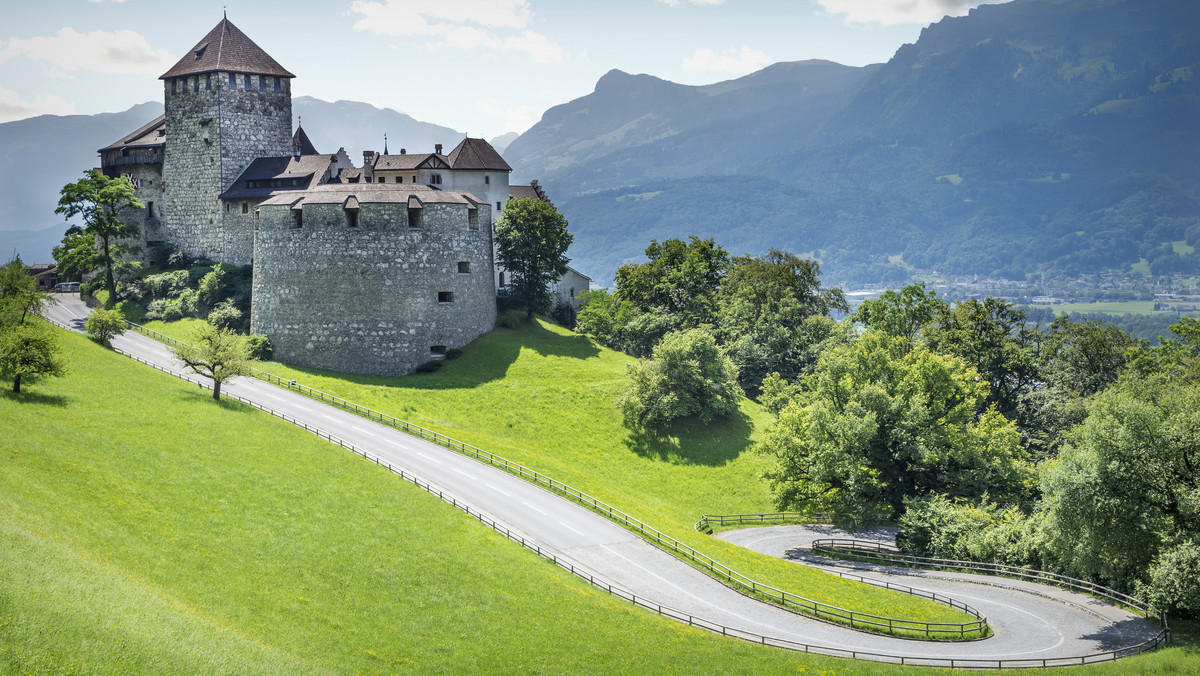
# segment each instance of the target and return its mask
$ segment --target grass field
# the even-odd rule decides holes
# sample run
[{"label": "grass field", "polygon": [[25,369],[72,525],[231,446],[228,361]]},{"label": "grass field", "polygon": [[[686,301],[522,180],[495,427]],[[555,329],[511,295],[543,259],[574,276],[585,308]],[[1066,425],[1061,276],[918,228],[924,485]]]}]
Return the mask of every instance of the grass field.
[{"label": "grass field", "polygon": [[[787,653],[715,637],[653,616],[599,593],[432,497],[346,452],[234,402],[216,406],[204,393],[63,333],[72,368],[68,378],[31,383],[22,397],[0,396],[0,429],[13,431],[0,443],[0,567],[0,673],[183,673],[600,672],[913,673],[906,669]],[[1082,670],[1090,674],[1195,672],[1200,659],[1191,633],[1185,642],[1151,655]]]}]

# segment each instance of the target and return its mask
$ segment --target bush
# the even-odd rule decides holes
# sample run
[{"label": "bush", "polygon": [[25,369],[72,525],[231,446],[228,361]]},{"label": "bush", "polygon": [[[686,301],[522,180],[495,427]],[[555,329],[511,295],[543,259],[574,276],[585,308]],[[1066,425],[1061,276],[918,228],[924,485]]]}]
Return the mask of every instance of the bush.
[{"label": "bush", "polygon": [[240,331],[243,327],[243,313],[234,306],[230,300],[225,300],[217,304],[207,316],[208,321],[218,328],[227,329],[233,331]]},{"label": "bush", "polygon": [[574,329],[576,325],[576,313],[574,307],[569,303],[562,301],[558,301],[551,311],[550,318],[559,325],[569,329]]},{"label": "bush", "polygon": [[185,316],[181,307],[181,303],[177,302],[168,302],[164,301],[165,304],[162,309],[161,314],[161,321],[168,322],[177,321],[181,319]]},{"label": "bush", "polygon": [[705,422],[734,413],[743,394],[737,382],[738,371],[730,359],[719,350],[712,335],[701,329],[668,333],[654,350],[652,360],[629,365],[629,383],[617,400],[628,426],[651,429],[660,428],[677,419],[694,416]]},{"label": "bush", "polygon": [[1190,539],[1160,553],[1149,570],[1149,582],[1140,586],[1139,591],[1147,597],[1151,603],[1160,609],[1172,611],[1183,615],[1200,616],[1200,545]]},{"label": "bush", "polygon": [[156,299],[165,299],[174,297],[184,290],[188,288],[188,272],[184,270],[174,270],[144,277],[140,282],[140,286],[144,289],[144,294]]},{"label": "bush", "polygon": [[416,373],[434,373],[442,367],[442,360],[429,360],[417,366],[415,370]]},{"label": "bush", "polygon": [[147,307],[144,317],[146,321],[162,320],[163,318],[165,308],[171,303],[167,300],[163,299],[159,299],[150,302]]},{"label": "bush", "polygon": [[182,317],[199,317],[203,316],[198,310],[198,304],[195,290],[189,289],[185,289],[178,295],[178,303]]},{"label": "bush", "polygon": [[84,328],[87,334],[97,342],[105,346],[109,346],[112,338],[123,333],[126,329],[125,321],[117,310],[108,310],[101,308],[96,308],[86,320]]},{"label": "bush", "polygon": [[247,337],[247,347],[251,358],[256,360],[265,361],[271,360],[273,356],[273,347],[268,337],[260,334],[254,334]]},{"label": "bush", "polygon": [[181,251],[173,251],[167,258],[167,266],[174,268],[187,268],[192,260]]},{"label": "bush", "polygon": [[521,317],[519,311],[508,311],[498,316],[496,324],[497,328],[512,329],[516,329],[520,325]]},{"label": "bush", "polygon": [[223,266],[217,266],[210,271],[201,278],[197,290],[198,306],[203,310],[214,309],[227,295],[226,272]]}]

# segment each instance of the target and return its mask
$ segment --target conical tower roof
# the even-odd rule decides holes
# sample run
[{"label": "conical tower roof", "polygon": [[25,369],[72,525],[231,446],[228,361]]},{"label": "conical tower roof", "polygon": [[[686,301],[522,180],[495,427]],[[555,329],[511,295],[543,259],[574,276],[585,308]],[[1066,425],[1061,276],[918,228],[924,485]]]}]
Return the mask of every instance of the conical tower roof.
[{"label": "conical tower roof", "polygon": [[301,126],[298,126],[293,136],[293,145],[296,155],[315,155],[319,154],[311,142]]},{"label": "conical tower roof", "polygon": [[220,22],[185,56],[159,79],[164,79],[219,71],[257,74],[291,78],[296,77],[284,68],[226,18]]}]

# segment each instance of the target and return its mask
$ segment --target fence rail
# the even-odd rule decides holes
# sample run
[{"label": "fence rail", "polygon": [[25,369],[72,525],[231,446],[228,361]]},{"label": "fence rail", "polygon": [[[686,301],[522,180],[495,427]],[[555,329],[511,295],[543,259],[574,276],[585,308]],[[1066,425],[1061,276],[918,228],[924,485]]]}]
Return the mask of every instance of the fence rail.
[{"label": "fence rail", "polygon": [[[1137,645],[1104,652],[1072,657],[1028,659],[977,659],[945,658],[860,651],[810,644],[749,632],[711,621],[656,603],[613,585],[516,533],[442,491],[369,452],[296,418],[233,393],[226,393],[232,398],[302,428],[384,467],[406,480],[460,509],[496,531],[600,589],[643,608],[680,622],[726,636],[757,644],[800,652],[904,665],[976,669],[1039,668],[1093,664],[1107,662],[1155,649],[1170,638],[1166,629],[1155,637]],[[117,352],[160,371],[205,388],[211,387],[205,382],[150,362],[118,348],[113,348]],[[53,324],[74,331],[72,327],[46,318]]]}]

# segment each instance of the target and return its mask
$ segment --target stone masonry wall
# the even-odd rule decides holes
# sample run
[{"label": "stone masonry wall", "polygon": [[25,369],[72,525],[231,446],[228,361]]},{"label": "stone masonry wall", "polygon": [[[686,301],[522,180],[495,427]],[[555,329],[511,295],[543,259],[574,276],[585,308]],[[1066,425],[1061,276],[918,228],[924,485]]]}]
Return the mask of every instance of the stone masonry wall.
[{"label": "stone masonry wall", "polygon": [[[291,151],[291,114],[290,79],[265,78],[255,75],[235,74],[234,87],[230,88],[230,73],[218,72],[163,81],[166,118],[166,142],[163,171],[166,210],[163,218],[170,241],[191,256],[235,264],[248,264],[254,233],[245,227],[245,218],[225,223],[223,206],[218,198],[253,160],[260,157],[289,155]],[[274,91],[277,80],[281,91]]]},{"label": "stone masonry wall", "polygon": [[[375,375],[402,375],[434,356],[433,349],[460,348],[494,327],[496,317],[494,280],[491,260],[490,213],[482,209],[476,229],[469,229],[466,204],[428,204],[423,208],[422,229],[409,229],[405,203],[362,203],[358,229],[348,229],[346,213],[340,204],[310,204],[303,206],[303,224],[298,230],[288,205],[268,205],[259,208],[255,241],[251,332],[268,335],[274,347],[276,358],[289,363],[344,372]],[[439,302],[439,292],[453,293],[453,302]]]}]

